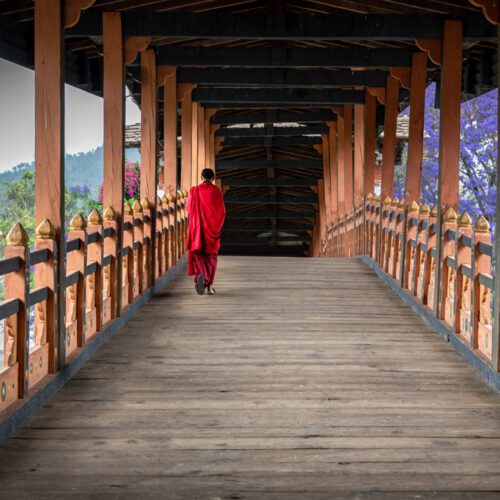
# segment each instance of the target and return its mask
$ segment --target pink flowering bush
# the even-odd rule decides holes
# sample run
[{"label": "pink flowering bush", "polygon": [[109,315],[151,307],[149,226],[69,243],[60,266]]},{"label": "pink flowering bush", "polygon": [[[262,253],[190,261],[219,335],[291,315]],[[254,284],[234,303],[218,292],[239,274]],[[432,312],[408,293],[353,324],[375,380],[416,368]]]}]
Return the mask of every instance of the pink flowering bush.
[{"label": "pink flowering bush", "polygon": [[[127,202],[135,199],[139,200],[140,194],[140,165],[138,161],[132,162],[125,160],[124,177],[124,197]],[[103,203],[103,184],[101,184],[99,195],[99,202]]]}]

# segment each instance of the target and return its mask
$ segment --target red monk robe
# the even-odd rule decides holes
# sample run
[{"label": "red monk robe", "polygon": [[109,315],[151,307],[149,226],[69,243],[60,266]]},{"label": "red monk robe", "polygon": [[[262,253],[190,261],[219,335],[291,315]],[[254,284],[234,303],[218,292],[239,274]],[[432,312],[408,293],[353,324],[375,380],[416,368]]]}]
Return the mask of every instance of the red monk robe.
[{"label": "red monk robe", "polygon": [[205,286],[211,286],[214,280],[217,264],[217,256],[220,246],[220,234],[225,218],[226,212],[221,190],[209,181],[204,181],[200,185],[191,187],[186,207],[189,214],[189,224],[187,240],[188,258],[188,275],[195,275],[195,283],[201,273],[205,278]]}]

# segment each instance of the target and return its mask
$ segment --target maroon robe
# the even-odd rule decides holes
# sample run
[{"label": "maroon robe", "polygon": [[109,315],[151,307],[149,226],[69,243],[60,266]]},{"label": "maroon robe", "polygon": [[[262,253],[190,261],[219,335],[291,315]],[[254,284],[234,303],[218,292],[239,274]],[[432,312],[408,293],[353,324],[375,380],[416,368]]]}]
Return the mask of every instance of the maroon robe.
[{"label": "maroon robe", "polygon": [[195,282],[200,274],[205,275],[205,285],[211,285],[214,279],[217,263],[217,256],[220,246],[220,234],[225,218],[226,212],[221,190],[209,181],[204,181],[201,185],[191,187],[186,207],[189,213],[189,224],[187,241],[188,259],[188,275],[195,275]]}]

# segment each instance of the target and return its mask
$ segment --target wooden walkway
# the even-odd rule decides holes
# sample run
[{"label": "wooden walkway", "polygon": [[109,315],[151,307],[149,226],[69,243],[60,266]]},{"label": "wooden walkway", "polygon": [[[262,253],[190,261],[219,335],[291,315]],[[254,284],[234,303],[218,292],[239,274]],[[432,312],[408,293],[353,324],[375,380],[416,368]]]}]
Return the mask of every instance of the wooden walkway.
[{"label": "wooden walkway", "polygon": [[409,309],[359,260],[225,257],[221,259],[217,296],[196,296],[189,278],[179,278],[97,353],[88,365],[26,426],[0,448],[0,498],[129,498],[284,499],[351,498],[356,491],[359,498],[418,498],[417,493],[437,492],[432,498],[495,498],[500,490],[500,396],[489,389],[466,363]]}]

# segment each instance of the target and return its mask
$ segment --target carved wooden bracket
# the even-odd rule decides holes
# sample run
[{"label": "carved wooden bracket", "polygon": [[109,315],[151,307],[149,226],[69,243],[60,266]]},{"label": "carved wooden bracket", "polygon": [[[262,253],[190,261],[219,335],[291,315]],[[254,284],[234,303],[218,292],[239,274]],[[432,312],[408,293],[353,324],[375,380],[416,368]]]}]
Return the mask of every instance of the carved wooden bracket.
[{"label": "carved wooden bracket", "polygon": [[411,69],[404,67],[391,67],[390,72],[391,76],[396,79],[400,82],[401,86],[409,90],[411,85]]},{"label": "carved wooden bracket", "polygon": [[126,65],[134,62],[137,57],[138,53],[143,51],[147,49],[151,40],[151,37],[143,36],[131,36],[126,38],[125,43],[125,56],[124,61]]},{"label": "carved wooden bracket", "polygon": [[195,84],[187,83],[183,83],[185,84],[178,84],[177,87],[177,99],[178,101],[182,101],[188,92],[190,92],[195,86]]},{"label": "carved wooden bracket", "polygon": [[157,86],[160,87],[164,86],[166,83],[167,79],[175,75],[176,73],[176,66],[159,65],[157,69]]},{"label": "carved wooden bracket", "polygon": [[378,102],[381,104],[385,104],[385,87],[368,87],[367,89],[369,93],[373,96],[377,98]]},{"label": "carved wooden bracket", "polygon": [[442,41],[433,39],[415,39],[416,44],[422,51],[427,52],[429,57],[435,64],[440,65],[442,64]]},{"label": "carved wooden bracket", "polygon": [[64,9],[64,28],[70,28],[74,26],[78,23],[82,11],[91,7],[95,2],[95,0],[65,0]]},{"label": "carved wooden bracket", "polygon": [[496,25],[500,24],[500,2],[496,0],[468,0],[471,4],[482,9],[484,15],[489,22]]}]

